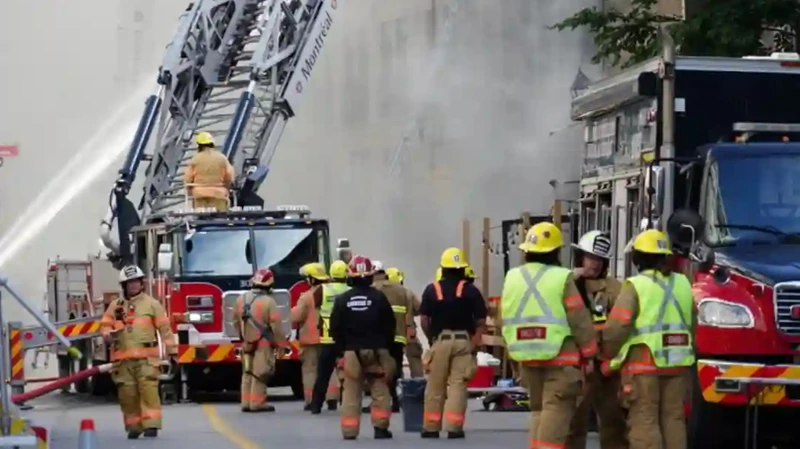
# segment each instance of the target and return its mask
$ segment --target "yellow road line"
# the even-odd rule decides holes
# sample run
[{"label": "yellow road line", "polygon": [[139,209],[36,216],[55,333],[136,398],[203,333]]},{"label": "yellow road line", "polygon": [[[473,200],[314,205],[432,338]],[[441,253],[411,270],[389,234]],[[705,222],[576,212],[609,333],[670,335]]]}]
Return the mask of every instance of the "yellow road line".
[{"label": "yellow road line", "polygon": [[213,429],[233,443],[240,449],[263,449],[258,444],[241,435],[241,432],[233,428],[226,420],[221,417],[214,406],[209,404],[203,404],[202,409]]}]

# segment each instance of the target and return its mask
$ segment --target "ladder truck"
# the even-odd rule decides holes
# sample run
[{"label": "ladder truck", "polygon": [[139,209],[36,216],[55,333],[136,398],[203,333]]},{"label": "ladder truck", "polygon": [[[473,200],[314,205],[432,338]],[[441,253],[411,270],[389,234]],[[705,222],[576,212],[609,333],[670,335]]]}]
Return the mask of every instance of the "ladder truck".
[{"label": "ladder truck", "polygon": [[[128,153],[109,196],[108,212],[101,224],[101,240],[109,263],[116,269],[135,262],[148,276],[147,292],[164,302],[179,343],[179,360],[173,381],[162,382],[163,392],[186,400],[192,391],[237,390],[241,369],[238,331],[230,323],[237,296],[250,287],[250,278],[257,268],[270,267],[275,273],[275,296],[288,330],[290,309],[309,287],[298,271],[307,262],[331,263],[328,221],[311,217],[306,206],[285,206],[267,210],[257,192],[266,175],[287,122],[297,112],[316,64],[342,9],[337,0],[197,0],[185,9],[157,74],[157,90],[147,100]],[[232,207],[225,212],[187,207],[190,201],[182,177],[194,153],[193,136],[202,131],[211,133],[237,173],[230,199]],[[293,329],[281,354],[270,386],[291,386],[296,397],[303,394],[296,334]],[[130,192],[142,167],[144,173],[142,197],[135,204]],[[95,333],[88,334],[97,346],[101,344]],[[92,318],[97,319],[104,307],[98,307]]]}]

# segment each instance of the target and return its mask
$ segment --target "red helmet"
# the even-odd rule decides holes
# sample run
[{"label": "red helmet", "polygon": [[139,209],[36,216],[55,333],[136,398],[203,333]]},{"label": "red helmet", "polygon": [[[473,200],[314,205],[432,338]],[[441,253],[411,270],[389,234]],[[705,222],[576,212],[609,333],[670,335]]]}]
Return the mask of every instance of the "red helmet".
[{"label": "red helmet", "polygon": [[270,269],[266,268],[260,268],[254,275],[251,279],[253,286],[262,287],[272,287],[274,283],[274,274]]},{"label": "red helmet", "polygon": [[372,262],[369,258],[362,256],[356,256],[351,259],[348,266],[347,276],[351,278],[358,278],[370,276],[374,274],[374,267]]}]

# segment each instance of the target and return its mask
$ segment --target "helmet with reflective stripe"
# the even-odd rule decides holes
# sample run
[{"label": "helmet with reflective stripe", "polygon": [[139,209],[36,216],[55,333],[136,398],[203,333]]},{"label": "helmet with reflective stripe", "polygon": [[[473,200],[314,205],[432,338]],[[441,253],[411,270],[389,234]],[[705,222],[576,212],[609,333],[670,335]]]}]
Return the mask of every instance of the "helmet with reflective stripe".
[{"label": "helmet with reflective stripe", "polygon": [[197,134],[195,138],[195,143],[198,145],[215,145],[214,139],[212,135],[208,132],[203,131]]},{"label": "helmet with reflective stripe", "polygon": [[372,262],[369,258],[362,256],[354,256],[351,260],[348,266],[348,271],[347,276],[353,278],[361,278],[371,276],[374,274],[374,267]]},{"label": "helmet with reflective stripe", "polygon": [[668,255],[672,255],[671,246],[668,237],[661,231],[654,229],[649,229],[638,234],[635,238],[633,244],[633,250],[643,253],[649,254]]},{"label": "helmet with reflective stripe", "polygon": [[318,262],[314,262],[312,263],[308,263],[301,267],[300,271],[300,275],[305,277],[309,277],[321,281],[325,281],[330,280],[326,272],[324,265]]},{"label": "helmet with reflective stripe", "polygon": [[124,267],[123,267],[119,274],[119,282],[122,283],[133,280],[141,279],[145,278],[145,274],[138,266],[134,265],[129,265]]},{"label": "helmet with reflective stripe", "polygon": [[586,233],[580,238],[577,244],[572,243],[572,247],[581,251],[606,259],[611,259],[611,241],[606,234],[598,230],[594,230]]},{"label": "helmet with reflective stripe", "polygon": [[266,268],[262,268],[257,271],[251,279],[253,286],[266,288],[274,286],[274,273],[270,269]]},{"label": "helmet with reflective stripe", "polygon": [[389,282],[394,283],[402,283],[404,280],[404,274],[398,268],[394,267],[386,268],[386,271]]},{"label": "helmet with reflective stripe", "polygon": [[440,264],[441,268],[455,269],[466,268],[468,264],[464,255],[461,249],[454,247],[450,247],[445,250],[442,254]]},{"label": "helmet with reflective stripe", "polygon": [[329,272],[329,277],[336,279],[344,279],[347,274],[347,263],[341,260],[337,260],[332,263]]},{"label": "helmet with reflective stripe", "polygon": [[519,249],[528,253],[549,253],[559,249],[563,246],[563,239],[561,231],[556,225],[550,222],[540,222],[531,227],[526,234],[525,241],[519,245]]}]

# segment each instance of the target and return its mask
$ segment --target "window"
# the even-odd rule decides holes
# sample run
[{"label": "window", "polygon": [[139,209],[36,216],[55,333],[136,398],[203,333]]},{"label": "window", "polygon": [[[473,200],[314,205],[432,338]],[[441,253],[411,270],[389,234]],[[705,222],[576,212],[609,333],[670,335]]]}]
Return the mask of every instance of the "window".
[{"label": "window", "polygon": [[262,268],[266,267],[271,269],[276,276],[289,274],[294,275],[298,273],[300,268],[307,263],[320,261],[319,241],[317,231],[311,228],[276,228],[255,229],[254,234],[254,245],[257,267]]},{"label": "window", "polygon": [[248,257],[248,249],[250,241],[250,231],[246,229],[214,228],[209,227],[195,232],[190,239],[184,241],[181,260],[181,275],[186,276],[251,276],[253,272],[253,266]]}]

